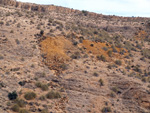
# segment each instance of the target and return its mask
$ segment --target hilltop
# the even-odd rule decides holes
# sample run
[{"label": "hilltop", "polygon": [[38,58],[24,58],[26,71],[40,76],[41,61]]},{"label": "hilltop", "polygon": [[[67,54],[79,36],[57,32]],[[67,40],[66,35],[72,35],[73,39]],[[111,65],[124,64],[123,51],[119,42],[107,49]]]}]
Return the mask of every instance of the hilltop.
[{"label": "hilltop", "polygon": [[0,0],[0,71],[0,113],[51,113],[103,113],[107,112],[118,113],[150,113],[150,18],[134,17],[126,17],[108,16],[85,11],[81,11],[57,6],[51,5],[39,5],[35,4],[18,2],[14,0]]}]

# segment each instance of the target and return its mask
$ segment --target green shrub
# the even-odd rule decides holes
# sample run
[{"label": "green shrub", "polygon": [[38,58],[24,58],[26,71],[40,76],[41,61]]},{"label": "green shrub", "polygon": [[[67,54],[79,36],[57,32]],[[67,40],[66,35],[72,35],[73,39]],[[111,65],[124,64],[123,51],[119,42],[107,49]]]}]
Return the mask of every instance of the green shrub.
[{"label": "green shrub", "polygon": [[84,15],[85,16],[89,15],[88,14],[88,11],[82,10],[82,12]]},{"label": "green shrub", "polygon": [[36,98],[36,94],[33,92],[27,92],[24,96],[25,99],[27,100],[31,100],[35,98]]},{"label": "green shrub", "polygon": [[43,35],[44,34],[44,30],[41,30],[40,33],[40,35]]},{"label": "green shrub", "polygon": [[47,93],[46,97],[49,99],[56,99],[61,98],[61,96],[59,92],[53,91],[51,91]]},{"label": "green shrub", "polygon": [[19,108],[20,109],[18,104],[14,104],[16,105],[13,105],[11,109],[13,110],[11,111],[18,112],[19,112]]},{"label": "green shrub", "polygon": [[8,98],[11,100],[15,100],[18,96],[16,92],[17,91],[13,91],[13,92],[8,94]]}]

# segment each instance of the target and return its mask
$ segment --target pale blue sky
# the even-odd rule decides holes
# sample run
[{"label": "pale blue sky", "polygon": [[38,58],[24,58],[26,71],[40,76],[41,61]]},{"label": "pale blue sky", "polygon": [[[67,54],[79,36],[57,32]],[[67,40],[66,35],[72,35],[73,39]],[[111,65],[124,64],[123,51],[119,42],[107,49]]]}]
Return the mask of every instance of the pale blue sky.
[{"label": "pale blue sky", "polygon": [[16,1],[29,2],[41,4],[49,4],[49,5],[53,4],[55,5],[67,7],[75,9],[83,10],[87,10],[93,12],[105,14],[110,15],[128,16],[135,16],[150,17],[150,0],[18,0]]}]

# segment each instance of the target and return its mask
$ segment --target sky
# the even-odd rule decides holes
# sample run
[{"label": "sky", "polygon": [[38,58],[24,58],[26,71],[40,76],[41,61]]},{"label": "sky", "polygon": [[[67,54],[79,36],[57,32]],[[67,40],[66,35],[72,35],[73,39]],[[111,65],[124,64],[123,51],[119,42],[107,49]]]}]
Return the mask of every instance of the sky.
[{"label": "sky", "polygon": [[82,10],[86,10],[92,12],[94,12],[102,14],[110,15],[125,16],[132,16],[139,17],[137,16],[144,17],[150,17],[150,0],[18,0],[16,1],[28,2],[40,4],[51,5],[51,4],[59,6],[62,6],[75,9]]}]

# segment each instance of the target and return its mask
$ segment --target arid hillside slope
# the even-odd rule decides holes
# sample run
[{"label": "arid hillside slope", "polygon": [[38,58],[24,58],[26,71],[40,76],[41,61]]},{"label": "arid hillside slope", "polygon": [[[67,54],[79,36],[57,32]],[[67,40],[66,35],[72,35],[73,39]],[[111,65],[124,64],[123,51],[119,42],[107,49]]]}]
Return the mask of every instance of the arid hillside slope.
[{"label": "arid hillside slope", "polygon": [[0,113],[110,113],[150,113],[150,18],[130,17],[126,17],[108,16],[94,13],[55,6],[48,6],[33,4],[17,2],[13,0],[0,0]]}]

